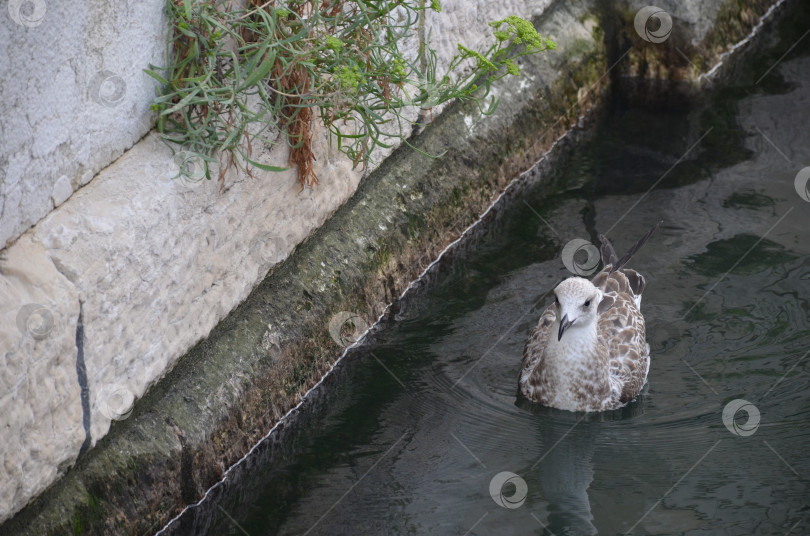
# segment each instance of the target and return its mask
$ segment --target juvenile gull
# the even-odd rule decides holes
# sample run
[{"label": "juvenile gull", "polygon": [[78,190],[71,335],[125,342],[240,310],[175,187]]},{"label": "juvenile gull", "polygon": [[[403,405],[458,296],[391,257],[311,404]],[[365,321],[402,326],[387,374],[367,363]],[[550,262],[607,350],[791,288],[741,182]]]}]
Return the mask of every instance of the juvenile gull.
[{"label": "juvenile gull", "polygon": [[622,268],[658,228],[660,222],[651,229],[619,260],[608,239],[600,235],[603,269],[590,281],[580,277],[567,278],[554,289],[555,301],[543,312],[524,349],[519,385],[520,393],[528,399],[550,407],[572,411],[601,411],[619,408],[636,397],[646,382],[650,364],[649,347],[645,339],[645,322],[640,310],[641,296],[645,286],[645,279],[637,271]]}]

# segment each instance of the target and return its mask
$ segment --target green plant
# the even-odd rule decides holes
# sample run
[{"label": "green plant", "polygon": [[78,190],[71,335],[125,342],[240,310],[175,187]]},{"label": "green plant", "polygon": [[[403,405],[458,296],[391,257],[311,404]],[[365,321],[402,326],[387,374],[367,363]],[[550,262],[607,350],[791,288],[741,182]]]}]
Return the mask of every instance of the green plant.
[{"label": "green plant", "polygon": [[[388,147],[391,139],[400,138],[406,142],[404,110],[411,105],[427,109],[454,99],[484,101],[494,80],[520,72],[515,57],[557,47],[550,39],[543,39],[527,21],[514,16],[492,23],[496,42],[482,53],[460,45],[445,74],[437,75],[436,53],[421,41],[419,56],[414,63],[400,51],[400,44],[416,27],[416,21],[425,9],[441,10],[437,0],[426,7],[425,0],[249,0],[243,9],[231,0],[167,0],[171,25],[167,68],[150,67],[146,72],[160,82],[162,90],[151,107],[158,115],[157,127],[166,140],[183,145],[191,156],[200,160],[207,178],[211,178],[209,166],[221,159],[219,182],[223,181],[225,170],[235,165],[250,173],[250,166],[271,171],[286,169],[260,164],[250,157],[256,140],[272,143],[277,131],[291,147],[290,166],[297,166],[300,184],[312,186],[318,182],[312,167],[315,157],[311,147],[313,122],[318,118],[331,133],[339,149],[355,163],[365,165],[375,147]],[[468,60],[474,65],[455,79],[451,76]]]}]

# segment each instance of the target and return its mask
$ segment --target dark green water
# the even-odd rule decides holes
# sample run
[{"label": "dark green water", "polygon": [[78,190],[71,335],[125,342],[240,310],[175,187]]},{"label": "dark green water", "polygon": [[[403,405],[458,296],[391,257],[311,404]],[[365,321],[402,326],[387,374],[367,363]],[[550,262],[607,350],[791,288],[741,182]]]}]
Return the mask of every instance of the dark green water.
[{"label": "dark green water", "polygon": [[[810,6],[800,6],[750,52],[734,60],[735,67],[719,89],[689,94],[668,90],[642,106],[630,104],[629,89],[619,91],[588,142],[580,145],[555,173],[557,189],[552,195],[538,188],[515,201],[468,255],[443,268],[429,291],[405,302],[397,322],[374,334],[372,343],[353,355],[296,421],[246,464],[243,474],[214,494],[205,514],[183,521],[178,532],[259,536],[278,534],[690,534],[810,534],[810,233],[810,204],[797,194],[793,178],[810,163],[810,36],[806,37],[765,74],[810,27]],[[593,241],[607,231],[620,254],[660,218],[663,227],[630,264],[648,279],[642,305],[653,355],[648,387],[636,402],[621,410],[591,416],[516,403],[516,384],[524,342],[547,302],[546,293],[569,274],[559,258],[563,245],[575,237]],[[526,482],[526,500],[517,508],[502,507],[489,495],[492,478],[506,470]],[[743,409],[724,422],[723,408],[741,398],[760,413],[758,427]],[[517,489],[507,482],[502,491],[507,498]]]}]

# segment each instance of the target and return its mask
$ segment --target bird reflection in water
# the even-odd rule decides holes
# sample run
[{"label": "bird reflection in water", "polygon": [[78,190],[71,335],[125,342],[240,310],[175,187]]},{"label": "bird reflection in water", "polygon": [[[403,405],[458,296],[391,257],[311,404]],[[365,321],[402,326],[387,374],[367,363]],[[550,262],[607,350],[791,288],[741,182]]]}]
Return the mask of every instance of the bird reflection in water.
[{"label": "bird reflection in water", "polygon": [[610,422],[634,417],[644,413],[643,392],[639,399],[618,410],[599,413],[576,413],[539,406],[520,396],[515,405],[532,413],[537,417],[540,440],[536,443],[543,446],[538,455],[538,460],[524,472],[529,486],[539,483],[547,504],[547,519],[537,518],[544,525],[541,534],[560,536],[585,536],[599,534],[594,522],[588,490],[595,477],[593,458],[598,446],[613,442],[605,441],[608,436],[617,431],[616,427],[610,427]]}]

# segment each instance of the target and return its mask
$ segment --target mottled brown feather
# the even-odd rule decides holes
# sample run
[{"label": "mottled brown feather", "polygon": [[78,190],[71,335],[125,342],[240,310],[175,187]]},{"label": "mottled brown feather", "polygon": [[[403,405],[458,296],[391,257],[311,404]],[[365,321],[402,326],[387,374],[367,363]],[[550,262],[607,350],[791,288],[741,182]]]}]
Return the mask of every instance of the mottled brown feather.
[{"label": "mottled brown feather", "polygon": [[[607,345],[612,377],[622,386],[619,402],[623,404],[635,398],[643,388],[649,367],[649,348],[646,342],[644,320],[636,304],[636,298],[640,298],[633,288],[644,288],[644,278],[634,271],[627,269],[623,272],[615,272],[608,277],[619,290],[605,295],[613,300],[613,304],[599,316],[598,331]],[[628,278],[625,272],[632,272],[632,277]]]}]

